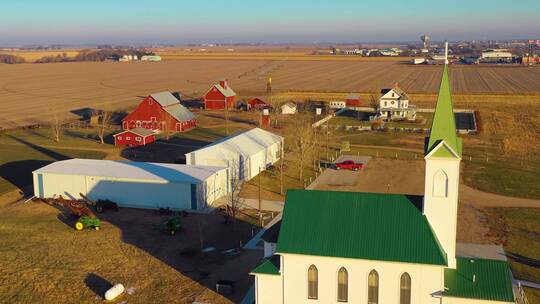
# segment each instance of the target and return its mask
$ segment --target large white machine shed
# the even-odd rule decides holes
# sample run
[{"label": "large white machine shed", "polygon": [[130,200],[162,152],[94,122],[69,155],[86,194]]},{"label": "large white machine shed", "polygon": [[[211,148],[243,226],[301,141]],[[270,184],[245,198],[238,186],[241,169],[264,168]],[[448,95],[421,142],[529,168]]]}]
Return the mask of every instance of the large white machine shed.
[{"label": "large white machine shed", "polygon": [[231,169],[231,178],[236,178],[246,181],[254,177],[280,159],[282,152],[284,138],[280,136],[259,128],[255,128],[227,137],[223,138],[205,147],[186,154],[186,163],[189,165],[200,165],[223,166],[227,167]]},{"label": "large white machine shed", "polygon": [[70,199],[80,199],[82,194],[92,200],[107,199],[116,202],[122,207],[145,208],[153,209],[162,208],[169,208],[173,210],[202,210],[217,199],[225,195],[228,189],[226,168],[213,166],[193,166],[174,164],[103,160],[77,159],[72,159],[55,162],[33,172],[34,190],[35,197],[46,198],[61,196]]}]

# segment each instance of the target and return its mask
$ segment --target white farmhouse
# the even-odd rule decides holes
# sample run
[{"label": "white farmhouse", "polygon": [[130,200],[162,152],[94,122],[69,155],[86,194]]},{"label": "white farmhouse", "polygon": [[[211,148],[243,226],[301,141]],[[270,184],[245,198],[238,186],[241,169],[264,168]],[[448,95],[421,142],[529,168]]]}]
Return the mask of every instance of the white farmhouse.
[{"label": "white farmhouse", "polygon": [[330,101],[329,107],[332,109],[341,109],[346,108],[346,101]]},{"label": "white farmhouse", "polygon": [[379,117],[385,120],[416,120],[416,108],[409,104],[409,98],[407,94],[401,89],[396,86],[391,89],[385,89],[381,90],[381,96],[379,104]]},{"label": "white farmhouse", "polygon": [[41,198],[52,198],[61,195],[65,198],[72,199],[82,199],[81,194],[92,200],[112,200],[122,207],[144,208],[148,209],[167,208],[174,210],[185,210],[198,211],[203,210],[217,199],[226,195],[228,190],[227,177],[227,171],[225,167],[206,166],[190,166],[175,164],[104,160],[78,159],[71,159],[52,163],[33,172],[34,190],[34,196]]},{"label": "white farmhouse", "polygon": [[244,181],[249,180],[268,168],[281,158],[284,139],[280,136],[259,128],[256,128],[223,138],[209,145],[186,154],[186,164],[191,165],[223,166],[229,168],[230,177]]},{"label": "white farmhouse", "polygon": [[281,107],[282,114],[296,114],[297,112],[297,105],[291,102],[284,103]]},{"label": "white farmhouse", "polygon": [[456,134],[447,67],[445,65],[431,132],[425,146],[425,191],[423,197],[399,194],[301,190],[288,190],[275,253],[252,271],[255,278],[255,299],[257,304],[288,303],[292,304],[311,303],[427,304],[478,304],[515,303],[510,269],[507,261],[479,256],[462,255],[456,248],[456,231],[458,200],[459,170],[462,155],[461,140]]}]

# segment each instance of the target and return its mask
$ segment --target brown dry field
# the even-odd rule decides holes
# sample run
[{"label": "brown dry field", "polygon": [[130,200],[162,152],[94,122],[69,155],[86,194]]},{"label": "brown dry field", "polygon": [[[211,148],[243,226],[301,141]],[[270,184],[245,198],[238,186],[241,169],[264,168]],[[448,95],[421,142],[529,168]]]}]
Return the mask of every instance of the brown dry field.
[{"label": "brown dry field", "polygon": [[[108,62],[98,63],[92,62],[37,64],[0,65],[0,102],[3,106],[0,112],[0,129],[51,120],[54,112],[65,113],[67,117],[74,118],[70,111],[85,108],[110,108],[119,109],[133,107],[144,96],[162,90],[178,91],[188,98],[199,98],[211,84],[221,77],[227,77],[232,87],[243,97],[263,94],[266,88],[266,76],[272,75],[274,92],[289,95],[293,92],[303,92],[314,99],[320,93],[340,93],[344,96],[348,92],[374,92],[381,88],[397,84],[408,92],[429,95],[435,94],[440,80],[441,66],[414,66],[393,62],[299,61],[239,60],[176,60],[153,63],[149,62],[132,62],[128,63]],[[453,66],[451,70],[454,92],[458,95],[484,94],[496,97],[518,95],[517,99],[526,100],[540,96],[540,67],[495,67]]]}]

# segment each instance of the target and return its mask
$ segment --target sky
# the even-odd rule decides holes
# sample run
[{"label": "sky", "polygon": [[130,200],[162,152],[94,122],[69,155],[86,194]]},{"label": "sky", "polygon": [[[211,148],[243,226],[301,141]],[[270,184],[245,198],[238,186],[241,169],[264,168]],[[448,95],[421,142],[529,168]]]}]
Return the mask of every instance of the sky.
[{"label": "sky", "polygon": [[17,0],[2,2],[0,9],[0,45],[57,44],[175,44],[215,42],[222,43],[293,43],[418,41],[421,34],[427,34],[436,40],[536,39],[540,39],[540,0],[460,0],[438,1],[412,0],[405,1],[351,0],[178,0],[92,0]]}]

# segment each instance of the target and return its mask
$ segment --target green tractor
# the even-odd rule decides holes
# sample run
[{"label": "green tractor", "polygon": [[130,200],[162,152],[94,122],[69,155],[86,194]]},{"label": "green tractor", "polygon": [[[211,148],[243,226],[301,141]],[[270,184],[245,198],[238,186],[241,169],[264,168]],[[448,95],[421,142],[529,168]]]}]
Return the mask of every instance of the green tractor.
[{"label": "green tractor", "polygon": [[173,217],[168,217],[161,225],[161,229],[167,233],[173,236],[179,231],[181,230],[181,217],[179,216],[171,216]]},{"label": "green tractor", "polygon": [[98,230],[100,229],[100,221],[98,218],[94,218],[87,216],[83,216],[79,218],[75,224],[75,228],[78,232],[86,228]]}]

